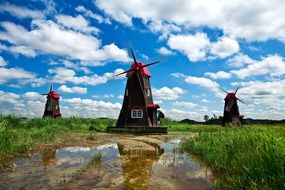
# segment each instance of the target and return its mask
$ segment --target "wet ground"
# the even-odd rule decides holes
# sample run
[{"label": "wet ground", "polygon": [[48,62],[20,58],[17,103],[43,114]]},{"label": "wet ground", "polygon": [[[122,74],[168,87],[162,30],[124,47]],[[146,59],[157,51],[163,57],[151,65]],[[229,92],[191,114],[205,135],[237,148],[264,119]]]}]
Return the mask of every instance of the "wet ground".
[{"label": "wet ground", "polygon": [[51,147],[47,147],[35,154],[27,158],[14,158],[12,171],[0,173],[0,189],[136,189],[140,190],[151,189],[159,190],[176,189],[214,189],[210,183],[212,176],[211,171],[202,163],[185,153],[178,152],[177,148],[182,140],[187,137],[191,137],[192,134],[182,134],[176,133],[165,135],[146,135],[142,136],[124,135],[100,134],[100,138],[103,139],[101,144],[92,146],[89,142],[88,146],[80,144],[80,146],[70,146],[57,148]]}]

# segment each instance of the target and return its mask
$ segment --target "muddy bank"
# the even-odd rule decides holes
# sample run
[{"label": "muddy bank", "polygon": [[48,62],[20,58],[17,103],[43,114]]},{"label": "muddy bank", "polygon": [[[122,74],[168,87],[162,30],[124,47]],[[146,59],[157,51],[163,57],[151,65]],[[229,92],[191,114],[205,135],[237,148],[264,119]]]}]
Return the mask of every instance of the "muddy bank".
[{"label": "muddy bank", "polygon": [[212,189],[213,187],[209,181],[212,177],[211,171],[202,163],[194,159],[185,153],[180,153],[176,150],[180,143],[184,138],[189,137],[194,134],[176,133],[171,133],[167,135],[146,135],[142,136],[110,134],[102,133],[96,135],[95,139],[91,140],[90,139],[71,142],[66,144],[47,146],[43,147],[33,154],[28,157],[21,157],[13,158],[12,171],[6,172],[2,171],[0,175],[0,189],[104,189],[190,189]]}]

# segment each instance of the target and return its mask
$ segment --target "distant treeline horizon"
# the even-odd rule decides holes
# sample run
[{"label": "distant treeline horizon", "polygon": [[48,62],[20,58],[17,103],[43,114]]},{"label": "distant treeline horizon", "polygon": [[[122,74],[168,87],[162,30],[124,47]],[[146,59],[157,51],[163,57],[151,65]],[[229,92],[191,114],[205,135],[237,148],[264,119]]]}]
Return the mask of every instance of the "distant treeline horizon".
[{"label": "distant treeline horizon", "polygon": [[[166,117],[165,119],[169,119],[173,121],[175,121],[179,123],[194,124],[221,124],[222,120],[222,117],[215,118],[211,118],[205,121],[199,121],[192,119],[187,118],[180,120],[176,120],[169,118]],[[272,119],[259,119],[247,118],[242,120],[242,124],[281,124],[285,124],[285,119],[276,120]],[[85,117],[72,116],[70,117],[61,117],[66,119],[70,118],[87,119],[109,119],[116,120],[118,119],[106,117],[93,118]],[[35,119],[39,119],[39,117],[30,118],[18,116],[13,114],[6,115],[0,114],[0,116],[4,117],[7,116],[14,116],[23,119],[28,119],[26,120]]]}]

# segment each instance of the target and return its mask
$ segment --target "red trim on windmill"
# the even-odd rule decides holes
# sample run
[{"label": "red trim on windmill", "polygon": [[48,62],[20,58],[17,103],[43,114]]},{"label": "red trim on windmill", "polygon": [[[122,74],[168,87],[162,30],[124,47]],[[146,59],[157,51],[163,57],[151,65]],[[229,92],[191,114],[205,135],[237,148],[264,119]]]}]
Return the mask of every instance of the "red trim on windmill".
[{"label": "red trim on windmill", "polygon": [[147,105],[148,108],[152,108],[157,109],[161,107],[157,104],[151,104]]}]

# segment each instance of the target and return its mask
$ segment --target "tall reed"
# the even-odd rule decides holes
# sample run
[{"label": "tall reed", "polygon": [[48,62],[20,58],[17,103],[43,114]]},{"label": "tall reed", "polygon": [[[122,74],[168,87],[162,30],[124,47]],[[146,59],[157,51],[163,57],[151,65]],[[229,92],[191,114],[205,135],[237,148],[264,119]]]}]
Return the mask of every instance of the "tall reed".
[{"label": "tall reed", "polygon": [[181,145],[184,150],[200,155],[211,167],[218,175],[217,185],[227,189],[285,189],[285,126],[276,126],[272,127],[266,126],[255,126],[253,127],[228,129],[215,133],[203,133],[199,136],[189,139]]}]

